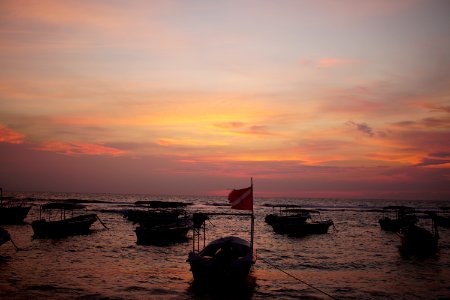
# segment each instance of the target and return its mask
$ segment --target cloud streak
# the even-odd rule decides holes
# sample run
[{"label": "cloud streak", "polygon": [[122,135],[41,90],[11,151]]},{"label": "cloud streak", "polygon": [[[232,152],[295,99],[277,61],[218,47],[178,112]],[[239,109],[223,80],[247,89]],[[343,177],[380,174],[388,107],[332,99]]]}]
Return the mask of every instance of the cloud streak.
[{"label": "cloud streak", "polygon": [[375,134],[373,130],[370,126],[365,123],[357,123],[353,121],[348,121],[345,123],[348,127],[349,126],[356,129],[357,131],[361,132],[366,135],[370,137],[373,137]]},{"label": "cloud streak", "polygon": [[104,156],[118,156],[126,154],[126,151],[106,146],[100,144],[80,143],[71,143],[56,141],[48,141],[42,143],[34,148],[35,150],[51,152],[58,153],[70,156],[89,155]]},{"label": "cloud streak", "polygon": [[0,125],[0,143],[20,144],[24,143],[25,135],[8,128],[1,124]]}]

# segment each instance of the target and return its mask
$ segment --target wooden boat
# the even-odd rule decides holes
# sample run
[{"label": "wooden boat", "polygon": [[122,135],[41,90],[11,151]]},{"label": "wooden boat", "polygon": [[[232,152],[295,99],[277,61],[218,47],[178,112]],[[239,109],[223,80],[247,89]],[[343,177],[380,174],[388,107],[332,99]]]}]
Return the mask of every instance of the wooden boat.
[{"label": "wooden boat", "polygon": [[216,284],[221,283],[225,284],[234,283],[245,283],[250,271],[256,260],[256,254],[252,250],[251,244],[245,240],[235,236],[228,236],[214,240],[210,243],[199,252],[194,251],[189,253],[188,260],[190,264],[194,280],[196,283]]},{"label": "wooden boat", "polygon": [[[272,214],[270,224],[275,232],[281,234],[287,234],[291,236],[301,236],[313,234],[326,234],[330,226],[335,225],[331,219],[325,220],[320,220],[320,211],[316,210],[296,208],[288,208],[286,209],[280,209],[280,214]],[[280,205],[274,207],[284,207],[286,206],[281,205]],[[268,215],[266,218],[267,223],[267,219]]]},{"label": "wooden boat", "polygon": [[189,253],[187,261],[190,265],[194,280],[197,284],[210,284],[214,285],[219,284],[241,284],[245,283],[250,271],[256,260],[256,252],[253,248],[253,243],[236,236],[228,236],[219,238],[205,245],[205,237],[203,240],[203,247],[200,251],[200,231],[203,230],[203,237],[205,233],[205,223],[204,221],[199,225],[197,220],[202,218],[206,220],[212,215],[228,215],[249,217],[253,218],[253,214],[228,214],[214,213],[207,216],[203,214],[194,215],[194,227],[193,250]]},{"label": "wooden boat", "polygon": [[24,201],[19,202],[15,201],[11,201],[5,202],[3,200],[3,191],[0,187],[0,224],[19,224],[23,223],[28,213],[31,208],[31,205],[26,205]]},{"label": "wooden boat", "polygon": [[[253,206],[253,184],[249,188],[238,190],[234,190],[230,193],[229,198],[233,208],[246,210],[251,209],[251,213],[240,214],[238,213],[207,213],[209,214],[197,213],[193,215],[193,246],[192,250],[188,255],[187,261],[190,265],[195,284],[205,286],[220,286],[230,288],[237,286],[246,285],[249,273],[256,260],[256,252],[253,246],[254,223]],[[205,236],[206,230],[205,221],[215,215],[237,216],[251,219],[251,237],[250,242],[236,236],[227,236],[216,239],[207,245]],[[203,248],[200,250],[200,236],[203,235]]]},{"label": "wooden boat", "polygon": [[[74,210],[84,209],[85,205],[70,203],[61,203],[55,202],[53,203],[49,203],[41,206],[40,211],[40,219],[32,222],[32,226],[35,238],[46,238],[61,237],[73,235],[86,234],[90,232],[90,228],[93,223],[98,220],[97,214],[86,214],[75,216],[73,214]],[[42,212],[51,212],[53,211],[59,211],[59,220],[51,220],[51,213],[48,214],[48,220],[42,217]],[[65,217],[70,214],[70,217]]]},{"label": "wooden boat", "polygon": [[403,227],[415,224],[418,220],[415,214],[415,209],[411,207],[405,206],[387,206],[383,208],[383,217],[378,220],[382,230],[389,231],[397,232]]},{"label": "wooden boat", "polygon": [[144,207],[146,210],[133,210],[128,213],[128,219],[140,224],[135,230],[137,240],[137,244],[146,245],[162,245],[180,242],[187,240],[187,234],[191,226],[188,223],[186,208],[190,203],[177,202],[151,201],[138,201],[134,205]]},{"label": "wooden boat", "polygon": [[437,252],[438,248],[438,243],[439,237],[438,228],[433,215],[429,215],[429,220],[431,220],[431,230],[428,230],[415,224],[411,224],[400,229],[400,231],[396,234],[399,236],[401,243],[400,249],[403,253],[408,254],[416,254],[420,255],[433,254]]}]

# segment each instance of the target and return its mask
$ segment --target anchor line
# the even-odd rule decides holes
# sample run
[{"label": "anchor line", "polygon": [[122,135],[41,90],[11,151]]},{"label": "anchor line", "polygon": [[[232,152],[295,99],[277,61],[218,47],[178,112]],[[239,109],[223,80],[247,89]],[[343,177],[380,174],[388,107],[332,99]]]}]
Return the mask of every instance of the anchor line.
[{"label": "anchor line", "polygon": [[285,271],[279,267],[273,264],[262,258],[258,258],[261,260],[265,262],[265,263],[278,270],[292,278],[298,281],[319,292],[333,299],[337,300],[337,298],[318,288],[293,275]]}]

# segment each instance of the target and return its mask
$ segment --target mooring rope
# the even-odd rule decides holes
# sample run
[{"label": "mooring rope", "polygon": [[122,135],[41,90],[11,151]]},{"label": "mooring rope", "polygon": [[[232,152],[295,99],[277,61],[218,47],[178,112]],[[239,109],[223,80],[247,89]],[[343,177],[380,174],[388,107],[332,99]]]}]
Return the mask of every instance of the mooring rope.
[{"label": "mooring rope", "polygon": [[102,224],[105,229],[109,229],[101,219],[97,216],[96,216],[98,221],[101,223],[101,226]]},{"label": "mooring rope", "polygon": [[320,289],[316,287],[291,274],[285,271],[279,267],[271,263],[264,259],[259,257],[259,258],[267,264],[276,269],[287,275],[304,284],[311,288],[312,288],[329,297],[337,300],[337,298]]}]

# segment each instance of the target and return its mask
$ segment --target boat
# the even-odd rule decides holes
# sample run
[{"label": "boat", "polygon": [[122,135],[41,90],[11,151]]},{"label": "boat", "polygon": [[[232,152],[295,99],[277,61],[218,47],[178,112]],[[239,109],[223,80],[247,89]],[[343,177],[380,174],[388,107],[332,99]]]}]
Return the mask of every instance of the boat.
[{"label": "boat", "polygon": [[423,217],[423,219],[431,220],[431,230],[428,230],[423,227],[416,224],[410,224],[401,228],[397,234],[399,237],[401,242],[400,251],[405,254],[415,254],[422,255],[433,254],[437,252],[438,248],[438,242],[439,238],[438,227],[435,221],[435,215],[428,213],[426,217]]},{"label": "boat", "polygon": [[[246,210],[251,209],[251,213],[195,213],[193,216],[193,246],[192,250],[188,255],[187,261],[190,265],[191,270],[195,284],[207,287],[213,286],[229,288],[236,286],[246,285],[252,267],[256,261],[256,253],[253,242],[254,228],[253,199],[253,184],[249,188],[234,190],[230,193],[229,198],[232,208],[237,209]],[[250,241],[244,239],[236,236],[226,236],[215,239],[206,245],[206,225],[205,221],[209,219],[213,216],[230,216],[247,218],[251,218]],[[201,234],[203,237],[203,248],[200,247]]]},{"label": "boat", "polygon": [[187,235],[190,229],[190,226],[173,224],[175,225],[170,225],[164,224],[166,225],[144,226],[138,226],[135,230],[136,235],[137,239],[137,244],[142,245],[164,245],[181,242],[187,241],[188,239]]},{"label": "boat", "polygon": [[270,214],[266,216],[266,222],[273,227],[274,232],[281,234],[286,234],[292,236],[302,236],[314,234],[327,234],[329,227],[334,225],[332,219],[322,220],[319,210],[296,208],[290,208],[294,206],[276,205],[274,208],[278,207],[280,210],[279,214]]},{"label": "boat", "polygon": [[[42,205],[40,208],[40,219],[36,220],[31,223],[34,233],[33,238],[49,238],[70,236],[73,235],[86,234],[90,233],[90,226],[100,218],[95,214],[83,214],[74,216],[74,211],[87,208],[84,205],[73,203],[52,202]],[[56,221],[52,216],[54,211],[59,212],[59,216]],[[42,217],[43,212],[47,214],[47,220]]]},{"label": "boat", "polygon": [[152,200],[150,201],[137,201],[133,204],[140,209],[134,209],[126,211],[124,215],[128,220],[134,223],[144,224],[149,225],[160,225],[166,223],[171,223],[174,219],[178,218],[181,214],[185,213],[185,209],[190,203],[179,202],[173,201],[164,201]]},{"label": "boat", "polygon": [[401,228],[412,225],[418,222],[418,218],[415,214],[415,209],[411,207],[405,206],[387,206],[383,208],[383,217],[379,219],[379,223],[381,227],[381,229],[387,231],[398,232]]},{"label": "boat", "polygon": [[3,190],[4,189],[0,188],[0,224],[22,224],[27,215],[31,208],[31,205],[27,205],[23,200],[19,202],[17,201],[12,201],[12,198],[8,198],[11,200],[6,203],[3,199]]},{"label": "boat", "polygon": [[128,212],[128,219],[140,225],[135,230],[137,240],[137,244],[146,245],[163,245],[181,242],[188,240],[187,235],[191,227],[187,215],[186,208],[190,203],[163,201],[137,201],[134,205],[144,207],[146,210],[134,210]]}]

